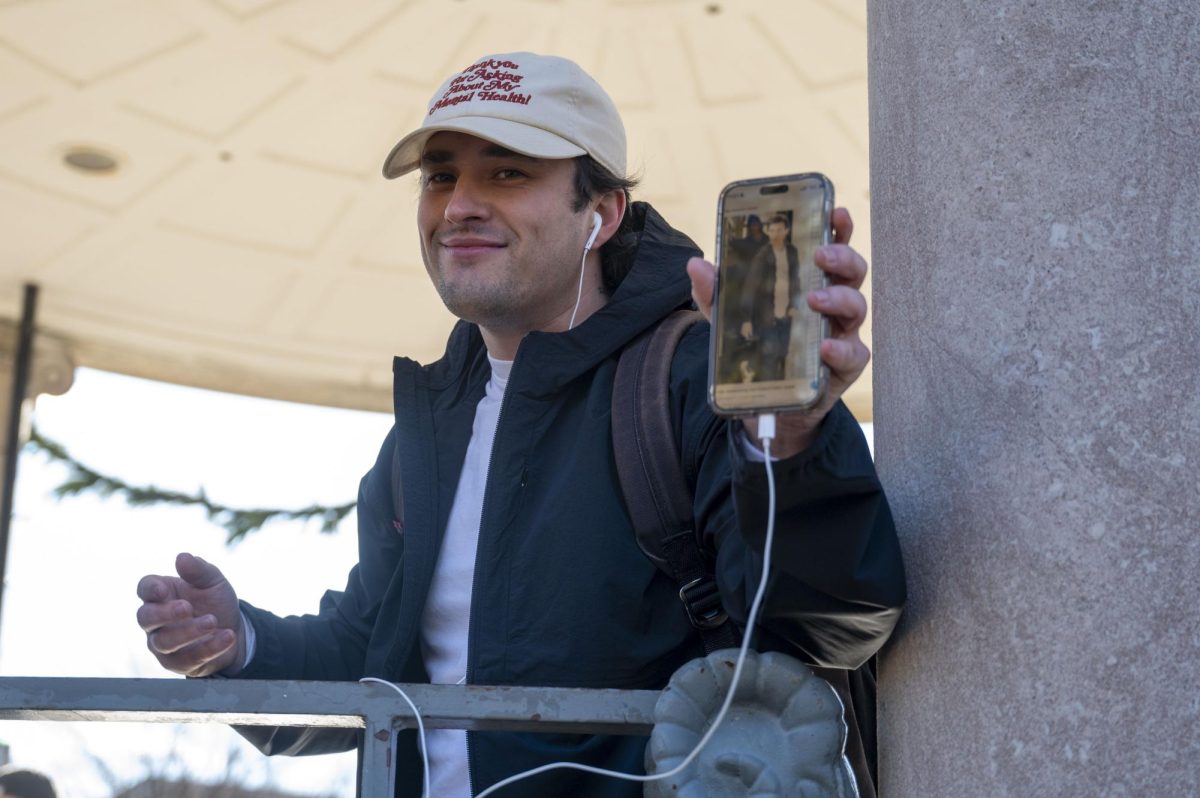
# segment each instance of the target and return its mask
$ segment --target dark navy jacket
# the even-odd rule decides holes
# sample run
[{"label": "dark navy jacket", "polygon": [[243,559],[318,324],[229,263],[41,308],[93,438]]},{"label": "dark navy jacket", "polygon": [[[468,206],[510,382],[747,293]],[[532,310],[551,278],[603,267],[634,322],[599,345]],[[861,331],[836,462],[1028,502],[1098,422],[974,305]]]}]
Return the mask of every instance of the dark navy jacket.
[{"label": "dark navy jacket", "polygon": [[[639,551],[618,484],[609,428],[613,380],[621,347],[690,298],[685,262],[697,248],[645,205],[634,206],[643,229],[634,267],[606,305],[569,333],[529,333],[519,346],[503,401],[489,470],[475,569],[468,651],[468,681],[473,684],[658,689],[680,665],[704,651],[686,618],[675,585]],[[280,618],[244,604],[257,635],[256,654],[241,677],[340,680],[372,676],[407,682],[427,680],[420,657],[419,624],[477,408],[490,373],[485,348],[475,325],[458,323],[442,360],[425,367],[404,358],[395,360],[395,425],[359,489],[359,560],[343,591],[326,593],[318,616]],[[841,404],[827,418],[812,448],[776,465],[779,494],[774,570],[760,625],[758,647],[785,649],[813,664],[850,669],[869,659],[890,634],[905,598],[902,567],[891,517],[859,427]],[[730,617],[743,622],[757,584],[767,499],[763,465],[745,462],[726,422],[712,415],[706,401],[708,325],[695,325],[683,341],[673,364],[670,393],[685,472],[694,490],[697,531],[715,551],[718,580]],[[563,759],[641,773],[645,738],[470,731],[468,741],[472,785],[475,792],[515,772]],[[506,796],[641,796],[641,784],[559,770],[506,788]],[[314,753],[350,747],[355,739],[342,731],[242,729],[266,753]],[[420,765],[416,747],[401,739],[398,796],[420,795]],[[392,463],[398,445],[403,519],[394,518]]]}]

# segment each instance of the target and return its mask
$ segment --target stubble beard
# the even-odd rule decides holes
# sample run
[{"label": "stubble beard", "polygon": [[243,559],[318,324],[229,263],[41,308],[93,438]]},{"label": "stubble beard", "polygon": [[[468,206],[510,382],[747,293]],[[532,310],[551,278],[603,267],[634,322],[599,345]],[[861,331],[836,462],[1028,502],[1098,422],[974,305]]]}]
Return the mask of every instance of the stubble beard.
[{"label": "stubble beard", "polygon": [[[555,269],[545,270],[528,263],[522,269],[515,261],[496,269],[496,264],[447,270],[423,247],[422,253],[427,270],[443,303],[452,314],[458,318],[495,331],[528,331],[541,328],[564,309],[555,307],[548,299],[569,293],[573,303],[579,277],[578,261],[575,269],[566,268],[560,273]],[[554,263],[570,258],[549,256]],[[557,283],[553,287],[546,284],[547,278]],[[471,274],[477,270],[482,274]]]},{"label": "stubble beard", "polygon": [[450,281],[442,270],[436,269],[434,283],[439,296],[448,310],[457,318],[483,326],[494,326],[511,314],[512,309],[520,305],[521,295],[512,284],[505,285],[501,280],[482,285],[466,280]]}]

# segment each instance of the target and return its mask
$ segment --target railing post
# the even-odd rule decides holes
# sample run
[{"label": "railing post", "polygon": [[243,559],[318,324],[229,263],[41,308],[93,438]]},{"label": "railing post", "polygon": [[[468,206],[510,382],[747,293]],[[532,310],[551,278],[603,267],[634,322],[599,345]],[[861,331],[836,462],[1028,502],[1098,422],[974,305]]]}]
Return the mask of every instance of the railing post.
[{"label": "railing post", "polygon": [[394,755],[396,730],[390,714],[372,710],[364,717],[365,725],[363,736],[359,791],[360,798],[386,798],[394,794]]}]

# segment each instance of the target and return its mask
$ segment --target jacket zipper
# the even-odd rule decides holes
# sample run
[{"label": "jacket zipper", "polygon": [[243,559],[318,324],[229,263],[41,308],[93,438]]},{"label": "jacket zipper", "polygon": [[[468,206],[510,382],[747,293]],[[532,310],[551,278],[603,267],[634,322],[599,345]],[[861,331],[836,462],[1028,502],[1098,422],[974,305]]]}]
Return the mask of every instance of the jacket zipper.
[{"label": "jacket zipper", "polygon": [[[496,440],[498,436],[509,396],[508,385],[511,385],[516,365],[516,361],[520,354],[519,350],[512,365],[497,415],[496,427],[489,456],[483,501],[481,505],[480,526],[473,571],[471,598],[468,621],[466,685],[474,684],[473,631],[475,624],[477,591],[479,582],[479,574],[480,548],[484,540],[483,527],[487,515],[488,501],[491,493],[490,478],[495,457]],[[472,796],[476,795],[471,731],[467,731],[466,738],[469,789]]]}]

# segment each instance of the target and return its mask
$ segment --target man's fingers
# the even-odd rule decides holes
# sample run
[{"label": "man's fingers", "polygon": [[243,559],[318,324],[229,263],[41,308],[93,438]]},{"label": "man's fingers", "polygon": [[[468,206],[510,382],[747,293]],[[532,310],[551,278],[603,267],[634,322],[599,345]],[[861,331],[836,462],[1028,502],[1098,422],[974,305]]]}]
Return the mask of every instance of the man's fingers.
[{"label": "man's fingers", "polygon": [[194,642],[170,654],[156,654],[159,661],[168,670],[185,675],[195,677],[207,676],[217,672],[228,666],[231,660],[230,652],[234,649],[236,642],[236,635],[229,629],[220,629],[210,635]]},{"label": "man's fingers", "polygon": [[854,227],[852,219],[848,209],[840,207],[834,209],[831,216],[831,220],[834,231],[834,239],[836,243],[845,244],[849,243],[853,232]]},{"label": "man's fingers", "polygon": [[861,287],[864,281],[868,270],[868,266],[864,258],[852,248],[843,244],[829,244],[818,249],[815,256],[815,260],[818,266],[829,275],[831,284],[848,285],[856,289]]},{"label": "man's fingers", "polygon": [[193,617],[193,608],[189,602],[181,600],[166,602],[146,602],[137,610],[137,620],[140,627],[143,631],[152,632],[170,624],[175,624]]},{"label": "man's fingers", "polygon": [[808,298],[810,308],[830,318],[837,334],[856,332],[865,320],[867,311],[867,303],[862,293],[848,286],[833,285],[811,292]]},{"label": "man's fingers", "polygon": [[183,580],[193,587],[202,590],[215,586],[224,580],[224,576],[218,568],[199,557],[186,553],[180,553],[175,560],[176,571]]},{"label": "man's fingers", "polygon": [[698,257],[692,257],[687,264],[687,271],[692,283],[692,296],[698,307],[707,319],[711,322],[715,280],[715,267],[710,262]]},{"label": "man's fingers", "polygon": [[147,575],[140,580],[137,586],[137,597],[146,602],[159,602],[171,600],[177,596],[177,592],[172,582],[173,578],[154,575]]},{"label": "man's fingers", "polygon": [[823,341],[820,348],[822,361],[829,367],[834,377],[847,385],[853,382],[864,370],[870,359],[870,351],[856,335],[851,337],[836,339],[827,339]]},{"label": "man's fingers", "polygon": [[217,629],[217,621],[213,615],[204,615],[199,617],[161,626],[147,636],[147,647],[157,655],[171,655],[210,637]]}]

